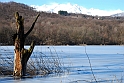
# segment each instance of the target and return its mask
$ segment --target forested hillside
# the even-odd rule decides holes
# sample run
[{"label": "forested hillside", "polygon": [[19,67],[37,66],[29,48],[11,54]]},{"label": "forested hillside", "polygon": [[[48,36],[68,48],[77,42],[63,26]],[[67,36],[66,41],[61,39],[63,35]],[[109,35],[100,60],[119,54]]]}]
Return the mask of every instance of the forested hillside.
[{"label": "forested hillside", "polygon": [[3,45],[13,45],[12,35],[15,34],[16,27],[14,15],[14,14],[17,10],[24,18],[25,34],[31,26],[33,21],[38,13],[40,13],[40,17],[39,17],[33,30],[29,36],[26,40],[26,44],[30,44],[31,41],[35,40],[38,45],[80,45],[84,44],[97,45],[103,44],[110,45],[120,45],[124,44],[124,22],[123,18],[121,19],[116,19],[105,17],[103,17],[107,19],[100,19],[96,16],[97,17],[92,16],[75,14],[67,16],[60,15],[53,13],[38,12],[34,9],[24,4],[13,2],[4,3],[0,2],[0,44]]}]

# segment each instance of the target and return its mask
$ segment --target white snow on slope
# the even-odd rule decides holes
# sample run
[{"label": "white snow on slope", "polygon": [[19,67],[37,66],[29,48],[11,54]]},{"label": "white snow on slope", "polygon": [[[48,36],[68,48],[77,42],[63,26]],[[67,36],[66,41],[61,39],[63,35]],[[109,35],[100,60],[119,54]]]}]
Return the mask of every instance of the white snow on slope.
[{"label": "white snow on slope", "polygon": [[45,4],[40,6],[36,5],[32,5],[30,6],[36,8],[37,11],[42,11],[54,13],[58,13],[59,10],[67,11],[69,13],[77,13],[91,15],[96,16],[94,15],[103,16],[109,16],[115,14],[124,12],[124,11],[120,10],[121,9],[113,10],[104,10],[96,9],[92,8],[88,9],[82,6],[80,6],[76,4],[66,3],[66,4],[52,3],[47,5]]}]

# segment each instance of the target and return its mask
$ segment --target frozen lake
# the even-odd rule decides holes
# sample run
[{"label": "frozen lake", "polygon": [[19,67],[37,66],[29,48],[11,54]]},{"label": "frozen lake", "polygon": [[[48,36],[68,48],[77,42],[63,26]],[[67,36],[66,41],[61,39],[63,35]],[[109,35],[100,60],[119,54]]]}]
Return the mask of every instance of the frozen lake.
[{"label": "frozen lake", "polygon": [[[96,81],[99,83],[124,83],[124,46],[35,46],[34,52],[33,53],[37,52],[41,52],[49,56],[50,56],[49,52],[52,51],[52,52],[57,54],[61,59],[62,65],[63,63],[62,68],[64,68],[65,72],[63,74],[59,75],[38,76],[35,76],[31,78],[19,79],[15,79],[11,76],[0,76],[0,83],[34,83],[32,82],[39,83],[96,83]],[[2,56],[3,51],[9,49],[10,52],[13,52],[14,47],[12,46],[0,46],[0,56]],[[28,46],[25,47],[28,48]],[[52,50],[49,50],[50,49]]]}]

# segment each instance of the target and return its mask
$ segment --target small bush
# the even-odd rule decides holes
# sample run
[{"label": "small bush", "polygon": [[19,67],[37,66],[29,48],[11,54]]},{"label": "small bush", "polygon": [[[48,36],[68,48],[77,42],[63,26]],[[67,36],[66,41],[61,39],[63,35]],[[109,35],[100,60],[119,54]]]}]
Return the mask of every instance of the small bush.
[{"label": "small bush", "polygon": [[[49,52],[50,53],[45,54],[41,52],[33,52],[27,64],[27,75],[31,75],[31,76],[36,75],[40,75],[55,74],[62,73],[64,71],[62,67],[61,60],[55,50],[55,52],[52,52],[50,48],[48,48]],[[13,73],[13,67],[14,65],[13,66],[14,62],[13,64],[14,58],[14,52],[11,51],[13,50],[8,50],[10,49],[6,46],[7,47],[2,46],[4,47],[0,47],[0,63],[1,61],[0,66],[0,75],[12,75]]]}]

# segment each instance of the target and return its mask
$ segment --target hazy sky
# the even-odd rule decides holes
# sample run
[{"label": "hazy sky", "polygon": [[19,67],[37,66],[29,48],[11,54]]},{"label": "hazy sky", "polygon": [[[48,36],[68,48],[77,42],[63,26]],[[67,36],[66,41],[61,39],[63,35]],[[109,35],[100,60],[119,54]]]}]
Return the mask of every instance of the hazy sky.
[{"label": "hazy sky", "polygon": [[23,3],[29,5],[39,5],[40,6],[44,4],[58,3],[61,4],[68,3],[68,2],[73,4],[77,4],[86,8],[94,8],[104,10],[115,10],[119,9],[124,11],[124,0],[0,0],[1,2],[5,2],[12,1]]}]

